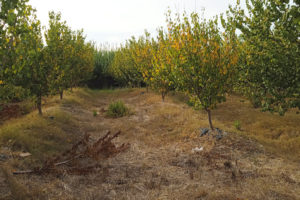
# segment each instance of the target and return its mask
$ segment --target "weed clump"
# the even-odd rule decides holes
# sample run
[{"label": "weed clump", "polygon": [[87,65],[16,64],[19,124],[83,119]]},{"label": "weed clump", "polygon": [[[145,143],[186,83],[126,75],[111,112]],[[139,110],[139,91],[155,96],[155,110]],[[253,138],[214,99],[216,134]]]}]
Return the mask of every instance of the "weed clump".
[{"label": "weed clump", "polygon": [[99,113],[95,110],[93,110],[93,115],[95,118],[98,114]]},{"label": "weed clump", "polygon": [[239,120],[235,120],[237,121],[234,121],[234,126],[237,130],[241,130],[241,124]]},{"label": "weed clump", "polygon": [[129,109],[123,102],[124,101],[118,100],[120,101],[112,102],[109,106],[108,111],[106,113],[107,116],[115,118],[120,117],[122,117],[130,114]]}]

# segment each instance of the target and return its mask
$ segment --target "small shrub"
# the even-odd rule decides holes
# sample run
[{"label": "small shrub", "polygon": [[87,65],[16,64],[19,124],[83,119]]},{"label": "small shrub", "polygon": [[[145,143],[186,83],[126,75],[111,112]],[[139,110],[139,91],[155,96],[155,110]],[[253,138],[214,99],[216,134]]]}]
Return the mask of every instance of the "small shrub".
[{"label": "small shrub", "polygon": [[241,130],[241,124],[239,120],[235,120],[237,121],[234,121],[234,126],[237,130]]},{"label": "small shrub", "polygon": [[121,117],[125,116],[129,114],[129,108],[125,106],[125,105],[122,101],[118,100],[120,101],[112,102],[109,106],[107,113],[106,111],[107,116],[112,117]]},{"label": "small shrub", "polygon": [[93,110],[93,115],[95,118],[98,114],[96,110]]}]

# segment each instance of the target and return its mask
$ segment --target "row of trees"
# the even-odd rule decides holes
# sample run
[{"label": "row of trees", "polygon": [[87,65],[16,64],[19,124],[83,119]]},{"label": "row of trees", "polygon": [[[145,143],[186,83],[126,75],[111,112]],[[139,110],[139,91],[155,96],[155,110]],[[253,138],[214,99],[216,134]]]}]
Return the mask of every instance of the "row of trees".
[{"label": "row of trees", "polygon": [[91,43],[86,43],[82,31],[72,31],[65,22],[61,21],[61,14],[49,13],[49,27],[45,32],[45,43],[43,40],[40,23],[27,0],[2,0],[0,6],[0,94],[3,89],[12,87],[16,90],[35,96],[38,109],[41,115],[41,100],[44,95],[60,93],[62,99],[64,90],[71,88],[90,78],[92,71],[93,76],[89,83],[93,86],[101,84],[138,87],[143,86],[150,87],[160,92],[163,100],[170,90],[186,91],[195,107],[201,108],[207,111],[211,129],[213,129],[211,118],[211,110],[215,108],[217,104],[226,100],[226,93],[235,90],[247,96],[255,105],[267,110],[283,114],[290,108],[296,107],[300,108],[300,75],[299,32],[300,28],[299,1],[246,0],[246,12],[240,5],[238,1],[236,6],[230,7],[225,17],[216,18],[208,20],[202,19],[195,13],[187,15],[171,17],[171,12],[167,12],[167,30],[160,28],[156,38],[152,38],[148,32],[137,39],[133,37],[117,50],[101,49],[95,50]]},{"label": "row of trees", "polygon": [[45,43],[43,40],[41,29],[41,25],[35,14],[35,10],[28,4],[28,0],[2,0],[0,6],[1,6],[0,17],[0,75],[0,91],[9,86],[12,88],[21,88],[35,98],[36,104],[40,114],[42,114],[42,96],[52,94],[60,93],[61,99],[63,96],[63,91],[68,88],[76,86],[81,82],[89,77],[93,69],[94,49],[92,43],[86,43],[83,31],[72,31],[65,22],[61,20],[61,13],[49,12],[49,27],[45,32]]},{"label": "row of trees", "polygon": [[231,88],[232,82],[238,61],[238,41],[233,28],[224,23],[225,32],[221,33],[218,23],[218,19],[210,20],[200,20],[196,12],[189,17],[184,15],[182,19],[179,15],[173,21],[170,11],[167,18],[168,26],[168,31],[159,30],[157,39],[150,38],[149,34],[146,31],[145,36],[141,37],[137,40],[133,38],[126,43],[126,45],[117,51],[113,62],[112,69],[116,76],[122,78],[130,83],[134,83],[138,85],[142,82],[160,92],[163,100],[168,92],[175,89],[183,91],[189,95],[195,106],[200,107],[207,111],[211,129],[213,129],[211,118],[211,109],[215,108],[216,104],[225,100],[225,95]]},{"label": "row of trees", "polygon": [[[140,86],[144,84],[157,90],[161,93],[163,101],[167,92],[174,89],[186,92],[189,96],[195,107],[201,108],[207,111],[209,120],[210,128],[213,129],[210,111],[215,108],[217,104],[226,100],[226,93],[234,90],[247,96],[254,104],[272,112],[277,112],[282,115],[290,108],[296,107],[300,108],[300,81],[299,26],[300,22],[299,11],[299,1],[291,2],[287,1],[255,0],[246,0],[247,12],[241,7],[238,0],[236,7],[230,7],[225,17],[215,18],[211,20],[200,19],[198,14],[194,13],[189,16],[185,14],[181,16],[177,15],[172,19],[170,11],[167,15],[167,30],[159,29],[157,38],[151,38],[148,33],[138,39],[132,38],[116,52],[110,68],[111,75],[124,84],[132,86]],[[220,21],[222,25],[222,32],[219,25]]]},{"label": "row of trees", "polygon": [[230,23],[235,25],[241,32],[240,38],[242,43],[240,50],[242,56],[239,65],[239,88],[247,96],[258,106],[261,106],[264,110],[275,111],[282,115],[290,108],[295,107],[300,108],[300,15],[300,0],[291,1],[287,0],[280,1],[264,0],[260,1],[256,0],[247,0],[246,3],[248,14],[243,10],[238,2],[237,6],[230,9]]}]

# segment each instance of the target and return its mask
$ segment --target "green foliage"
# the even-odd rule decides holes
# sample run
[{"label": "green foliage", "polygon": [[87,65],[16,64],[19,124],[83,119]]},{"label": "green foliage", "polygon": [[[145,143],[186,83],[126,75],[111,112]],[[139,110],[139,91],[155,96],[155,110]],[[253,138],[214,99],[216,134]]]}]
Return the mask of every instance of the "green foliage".
[{"label": "green foliage", "polygon": [[0,82],[5,82],[12,81],[12,77],[7,75],[9,66],[14,65],[13,72],[17,73],[17,69],[15,65],[15,59],[18,57],[17,52],[17,47],[20,43],[20,38],[23,32],[27,32],[28,28],[28,23],[27,21],[29,16],[31,15],[32,11],[31,7],[27,5],[28,0],[13,0],[15,1],[7,0],[2,0],[0,6],[1,6],[0,11],[0,71]]},{"label": "green foliage", "polygon": [[217,104],[226,100],[224,95],[232,88],[232,79],[234,79],[235,73],[235,68],[238,60],[237,45],[236,37],[234,33],[234,29],[226,24],[224,24],[225,32],[221,33],[218,26],[218,22],[217,18],[213,20],[200,20],[197,14],[191,14],[190,17],[184,15],[182,20],[179,15],[174,21],[171,17],[169,12],[168,19],[168,43],[166,46],[167,50],[166,61],[169,54],[171,57],[168,62],[173,73],[168,73],[172,76],[176,86],[181,90],[189,94],[190,98],[196,107],[207,110],[211,129],[213,129],[210,117],[210,111],[215,108]]},{"label": "green foliage", "polygon": [[92,43],[86,43],[82,31],[73,32],[65,23],[60,21],[61,16],[52,12],[49,13],[49,28],[46,32],[45,36],[47,45],[44,46],[42,38],[40,21],[36,17],[34,8],[27,4],[29,0],[17,0],[11,1],[1,0],[0,21],[0,93],[1,94],[0,101],[5,101],[22,100],[29,95],[34,97],[39,113],[42,114],[42,97],[49,94],[54,91],[62,93],[67,88],[76,86],[83,81],[88,79],[93,69],[93,53],[94,49]]},{"label": "green foliage", "polygon": [[93,87],[94,88],[106,88],[110,86],[113,86],[115,81],[114,79],[109,72],[113,59],[114,59],[115,51],[106,47],[101,48],[94,51],[94,67],[92,79],[89,82],[89,86]]},{"label": "green foliage", "polygon": [[161,29],[160,28],[159,33],[157,39],[157,44],[153,45],[152,44],[153,64],[152,75],[150,79],[152,88],[153,88],[161,93],[162,99],[164,101],[165,96],[170,90],[174,89],[175,83],[176,83],[174,79],[174,66],[173,59],[169,51],[169,50],[171,43],[168,39],[167,34]]},{"label": "green foliage", "polygon": [[50,76],[50,87],[52,93],[56,93],[61,92],[69,87],[70,83],[70,78],[72,49],[72,33],[71,29],[67,26],[66,22],[61,22],[61,14],[59,13],[57,14],[53,12],[49,12],[49,29],[46,30],[45,34],[45,38],[47,45],[45,52],[46,64],[53,69]]},{"label": "green foliage", "polygon": [[107,116],[115,118],[120,117],[126,116],[126,115],[130,114],[129,109],[123,102],[124,101],[118,100],[120,101],[112,102],[109,106],[107,113],[106,111]]},{"label": "green foliage", "polygon": [[95,51],[94,56],[95,65],[94,72],[95,76],[96,74],[99,78],[107,76],[109,72],[108,73],[109,67],[114,57],[114,51],[108,50],[104,50],[100,49],[100,50]]},{"label": "green foliage", "polygon": [[182,20],[179,14],[173,21],[170,11],[167,16],[168,27],[168,31],[159,30],[157,40],[150,39],[150,35],[146,32],[145,37],[141,37],[137,40],[133,37],[123,46],[116,52],[110,70],[113,76],[125,85],[134,86],[140,86],[142,82],[158,91],[162,94],[163,101],[166,94],[171,90],[177,89],[188,93],[193,104],[198,109],[204,109],[208,112],[210,125],[213,130],[210,118],[210,111],[215,108],[217,104],[225,100],[225,94],[232,89],[232,85],[236,78],[236,66],[239,59],[238,48],[239,42],[235,34],[235,27],[227,23],[222,18],[222,24],[225,30],[222,34],[218,26],[218,19],[210,20],[200,20],[197,14],[192,14],[191,17],[184,15]]},{"label": "green foliage", "polygon": [[5,84],[1,85],[0,83],[0,102],[19,102],[24,100],[31,96],[30,95],[29,91],[19,86],[15,86],[10,84],[9,85]]},{"label": "green foliage", "polygon": [[239,89],[245,93],[251,100],[255,99],[255,104],[261,106],[264,111],[277,112],[282,115],[290,108],[295,107],[300,108],[300,70],[299,39],[300,22],[299,11],[299,1],[294,1],[294,5],[288,1],[254,0],[246,1],[247,7],[247,12],[242,9],[239,4],[235,7],[230,9],[231,16],[228,20],[242,32],[241,37],[242,44],[240,50],[242,55],[239,67]]},{"label": "green foliage", "polygon": [[67,25],[65,21],[61,22],[61,14],[59,13],[49,12],[49,28],[46,32],[45,35],[47,46],[45,49],[46,55],[46,64],[51,68],[53,68],[50,78],[50,82],[51,88],[52,93],[61,93],[68,88],[77,86],[83,81],[89,79],[93,69],[94,49],[92,43],[85,43],[85,38],[82,30],[75,32],[70,29]]},{"label": "green foliage", "polygon": [[73,51],[71,59],[71,63],[70,80],[69,87],[75,87],[85,83],[86,81],[91,79],[93,70],[94,68],[94,45],[90,42],[85,42],[86,38],[83,34],[83,30],[79,30],[81,31],[73,32],[72,37],[72,45]]},{"label": "green foliage", "polygon": [[194,102],[190,100],[189,100],[186,102],[188,106],[193,107],[194,107]]},{"label": "green foliage", "polygon": [[98,114],[96,110],[93,110],[93,115],[95,118]]},{"label": "green foliage", "polygon": [[[44,46],[42,39],[40,22],[35,15],[35,10],[28,4],[28,0],[2,0],[0,14],[0,101],[21,100],[29,95],[33,96],[41,114],[42,97],[49,94],[63,94],[64,90],[84,84],[89,79],[91,85],[114,85],[136,87],[146,86],[151,87],[161,93],[163,99],[170,90],[180,90],[188,94],[193,106],[198,109],[203,109],[208,112],[210,125],[212,129],[210,112],[217,104],[226,100],[226,93],[231,91],[235,82],[235,89],[247,96],[255,107],[262,107],[263,111],[277,112],[282,115],[290,108],[296,107],[300,108],[300,79],[299,32],[300,28],[299,1],[292,3],[288,1],[254,0],[246,0],[247,11],[243,10],[239,4],[229,9],[226,20],[221,16],[221,21],[224,31],[219,28],[218,17],[210,20],[201,19],[194,13],[189,16],[185,14],[181,17],[178,13],[173,20],[170,11],[167,15],[167,30],[159,29],[157,38],[151,38],[148,32],[137,39],[133,37],[115,51],[104,49],[95,49],[94,44],[87,42],[82,30],[74,32],[61,17],[61,13],[49,12],[49,27],[45,32],[46,45]],[[235,36],[236,28],[241,31],[240,37]]]},{"label": "green foliage", "polygon": [[110,74],[118,81],[120,85],[124,86],[135,87],[141,87],[144,83],[143,73],[142,72],[140,62],[137,62],[136,47],[137,43],[136,39],[132,36],[131,40],[126,41],[126,44],[116,51],[115,54],[114,59],[111,65],[110,70]]},{"label": "green foliage", "polygon": [[237,130],[241,130],[241,124],[239,120],[235,120],[237,121],[234,121],[234,126]]},{"label": "green foliage", "polygon": [[156,42],[152,39],[151,40],[150,35],[146,30],[145,32],[145,36],[142,36],[137,39],[139,40],[135,40],[135,37],[130,40],[129,40],[132,51],[131,56],[132,56],[135,63],[138,68],[139,71],[142,75],[143,81],[146,85],[147,89],[149,86],[153,87],[152,83],[153,75],[152,73],[153,69],[153,58],[154,56],[152,52],[153,51],[153,47],[156,46]]},{"label": "green foliage", "polygon": [[30,91],[31,95],[35,96],[37,101],[36,102],[41,114],[41,96],[48,94],[47,75],[51,69],[46,66],[43,61],[43,56],[44,54],[40,22],[37,18],[34,11],[31,6],[27,5],[27,1],[18,0],[10,3],[4,1],[2,6],[7,9],[1,9],[2,24],[4,29],[1,32],[1,53],[1,59],[0,78],[5,81],[8,85],[20,86]]},{"label": "green foliage", "polygon": [[190,97],[188,101],[187,100],[187,105],[194,108],[196,110],[201,110],[202,108],[200,104],[199,106],[199,102],[196,98]]}]

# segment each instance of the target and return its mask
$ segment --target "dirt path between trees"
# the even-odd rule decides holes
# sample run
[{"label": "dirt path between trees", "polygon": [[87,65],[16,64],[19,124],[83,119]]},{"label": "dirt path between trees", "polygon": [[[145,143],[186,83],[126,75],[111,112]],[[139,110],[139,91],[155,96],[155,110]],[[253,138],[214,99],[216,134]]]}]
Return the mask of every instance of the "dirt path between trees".
[{"label": "dirt path between trees", "polygon": [[[82,200],[127,199],[133,200],[152,199],[218,199],[222,200],[229,199],[273,199],[280,199],[293,200],[300,199],[300,166],[298,162],[287,161],[267,153],[263,146],[252,140],[232,132],[226,132],[220,140],[208,135],[200,137],[200,128],[207,126],[206,114],[193,110],[185,104],[175,103],[169,99],[163,103],[158,95],[151,93],[143,93],[140,89],[118,94],[101,95],[91,103],[84,106],[62,104],[61,109],[74,117],[82,134],[89,133],[94,140],[104,135],[107,131],[116,132],[120,130],[122,134],[115,140],[115,144],[130,143],[130,147],[127,151],[107,160],[99,162],[101,166],[96,172],[86,175],[25,175],[15,177],[19,184],[23,185],[35,199],[78,199]],[[114,119],[106,117],[105,112],[110,102],[118,99],[123,100],[133,111],[132,115]],[[0,194],[7,190],[5,180],[0,178]],[[2,195],[2,199],[10,199],[9,195]],[[203,147],[202,151],[193,151],[193,149]],[[93,111],[97,111],[98,115],[94,118]]]}]

